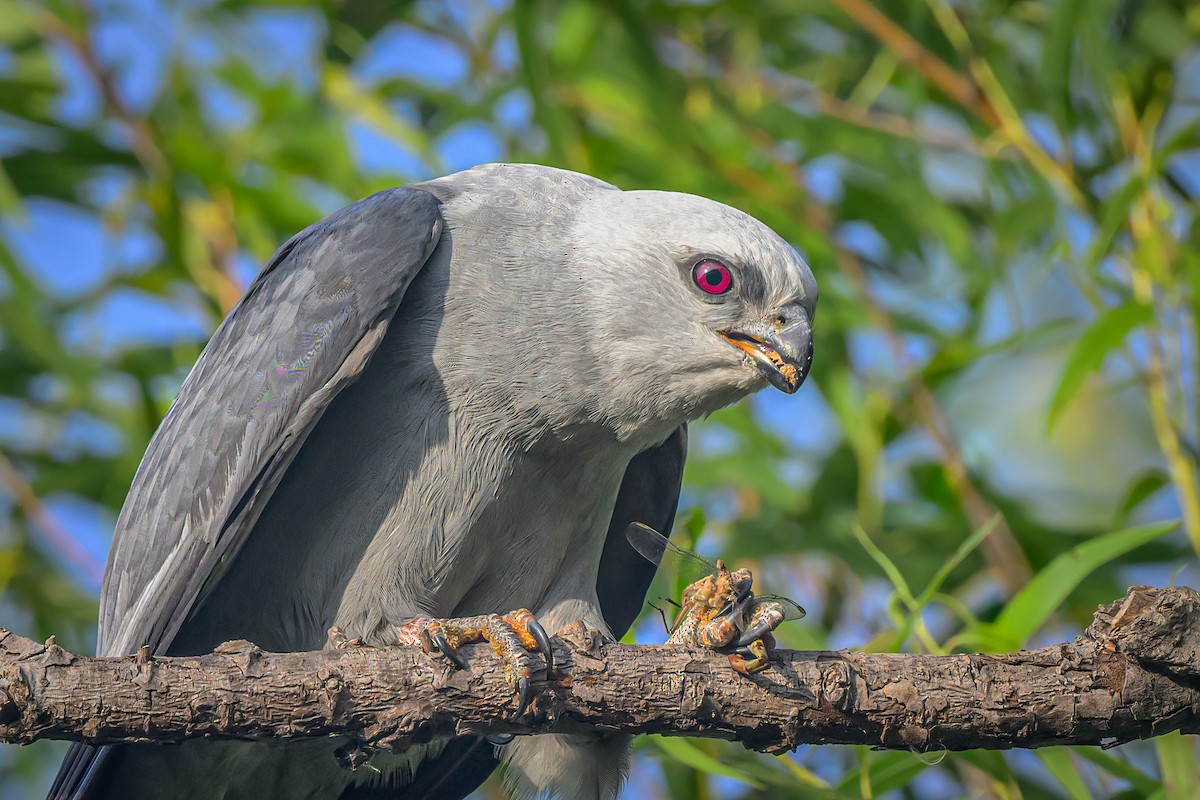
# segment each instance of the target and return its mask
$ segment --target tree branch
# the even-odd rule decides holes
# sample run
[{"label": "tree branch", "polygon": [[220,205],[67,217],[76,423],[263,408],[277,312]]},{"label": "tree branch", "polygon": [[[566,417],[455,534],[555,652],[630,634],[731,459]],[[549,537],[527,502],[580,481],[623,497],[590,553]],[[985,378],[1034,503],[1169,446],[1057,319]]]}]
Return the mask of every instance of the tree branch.
[{"label": "tree branch", "polygon": [[507,733],[568,732],[592,729],[727,738],[761,751],[781,752],[805,743],[836,743],[919,750],[1032,747],[1055,744],[1115,744],[1173,731],[1200,732],[1200,594],[1193,589],[1133,587],[1125,598],[1098,610],[1094,623],[1076,641],[1008,655],[927,655],[776,651],[771,669],[749,679],[732,671],[723,655],[702,648],[633,646],[608,642],[576,623],[554,641],[561,674],[537,680],[535,701],[519,723],[507,719],[515,702],[498,660],[485,645],[468,648],[471,671],[454,671],[444,658],[406,647],[358,648],[287,654],[266,653],[248,642],[230,642],[205,656],[94,658],[71,655],[51,641],[43,645],[0,630],[0,741],[20,744],[48,738],[107,743],[126,741],[176,741],[199,736],[248,739],[325,737],[346,733],[370,748],[401,749],[411,744],[465,732]]}]

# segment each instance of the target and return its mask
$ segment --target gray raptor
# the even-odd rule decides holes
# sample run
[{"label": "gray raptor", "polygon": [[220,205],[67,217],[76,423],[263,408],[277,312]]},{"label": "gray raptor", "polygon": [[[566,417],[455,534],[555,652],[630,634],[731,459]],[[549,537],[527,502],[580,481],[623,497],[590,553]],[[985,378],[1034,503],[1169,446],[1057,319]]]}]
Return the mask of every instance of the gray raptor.
[{"label": "gray raptor", "polygon": [[[668,530],[677,506],[688,423],[769,384],[794,393],[810,368],[817,284],[798,253],[761,222],[717,202],[681,193],[623,190],[585,175],[540,166],[493,164],[374,195],[315,223],[282,246],[214,334],[148,447],[118,520],[101,597],[98,650],[103,655],[130,654],[144,644],[158,654],[198,654],[230,639],[248,639],[273,652],[320,649],[333,625],[371,645],[387,645],[415,618],[457,618],[527,608],[550,633],[577,619],[620,637],[637,614],[655,568],[636,554],[621,534],[632,520]],[[521,797],[610,798],[618,790],[630,756],[628,737],[600,734],[520,737],[498,751],[482,737],[465,737],[372,758],[367,769],[347,770],[334,758],[337,740],[287,744],[197,740],[174,746],[73,747],[51,791],[51,798],[212,798],[463,797],[502,760],[512,789]]]}]

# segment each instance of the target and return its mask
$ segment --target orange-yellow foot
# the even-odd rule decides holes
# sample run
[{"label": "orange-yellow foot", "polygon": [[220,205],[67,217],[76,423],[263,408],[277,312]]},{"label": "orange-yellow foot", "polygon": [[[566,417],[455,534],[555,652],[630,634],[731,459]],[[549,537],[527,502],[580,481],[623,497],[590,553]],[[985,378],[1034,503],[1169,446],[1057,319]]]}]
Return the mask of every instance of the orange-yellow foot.
[{"label": "orange-yellow foot", "polygon": [[337,650],[366,646],[361,637],[349,638],[340,627],[334,626],[329,629],[327,634],[329,646]]},{"label": "orange-yellow foot", "polygon": [[514,718],[520,717],[529,703],[531,691],[530,677],[537,667],[528,652],[537,651],[543,655],[547,672],[552,673],[554,669],[554,659],[549,637],[534,615],[528,609],[520,609],[503,615],[489,614],[461,618],[439,619],[419,616],[396,628],[395,644],[420,645],[425,653],[440,652],[457,668],[467,670],[468,666],[458,648],[465,644],[482,641],[487,641],[503,662],[506,677],[517,693],[518,706]]}]

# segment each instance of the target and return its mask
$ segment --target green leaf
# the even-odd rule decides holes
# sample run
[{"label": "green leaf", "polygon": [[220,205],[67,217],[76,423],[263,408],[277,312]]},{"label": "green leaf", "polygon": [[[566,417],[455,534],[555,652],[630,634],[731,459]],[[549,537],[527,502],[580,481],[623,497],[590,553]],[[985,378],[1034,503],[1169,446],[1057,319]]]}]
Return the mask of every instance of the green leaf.
[{"label": "green leaf", "polygon": [[945,561],[917,599],[917,611],[923,608],[940,589],[946,579],[954,569],[994,531],[1002,518],[1000,514],[996,514],[993,518],[984,524],[961,543],[949,559]]},{"label": "green leaf", "polygon": [[860,524],[855,523],[852,529],[855,537],[870,556],[883,571],[892,584],[897,595],[911,611],[918,604],[907,583],[899,569],[895,564],[873,541]]},{"label": "green leaf", "polygon": [[1176,731],[1158,737],[1155,741],[1164,787],[1163,788],[1167,800],[1193,800],[1196,796],[1196,787],[1200,785],[1200,768],[1198,764],[1195,739],[1183,736],[1180,732]]},{"label": "green leaf", "polygon": [[1188,24],[1176,11],[1164,5],[1147,8],[1137,16],[1135,28],[1136,38],[1143,47],[1165,59],[1174,59],[1187,47],[1190,40]]},{"label": "green leaf", "polygon": [[1139,476],[1127,491],[1125,498],[1118,509],[1117,524],[1121,524],[1129,514],[1133,512],[1140,504],[1169,483],[1169,477],[1159,470],[1149,470]]},{"label": "green leaf", "polygon": [[1151,167],[1152,174],[1157,176],[1161,174],[1167,161],[1178,152],[1195,148],[1200,142],[1200,119],[1193,119],[1174,128],[1156,148],[1152,156],[1153,161]]},{"label": "green leaf", "polygon": [[845,772],[837,787],[838,797],[857,797],[875,796],[906,786],[920,773],[932,766],[933,762],[917,754],[905,751],[891,751],[875,752],[864,746],[856,747],[860,756],[860,767]]},{"label": "green leaf", "polygon": [[742,771],[730,767],[702,750],[689,740],[682,738],[653,736],[654,743],[663,753],[685,765],[708,774],[730,778],[756,789],[764,788],[762,784]]},{"label": "green leaf", "polygon": [[1081,582],[1099,567],[1178,528],[1179,521],[1170,521],[1119,530],[1082,543],[1055,558],[1031,580],[1029,584],[1010,601],[996,621],[987,627],[998,636],[1001,649],[1016,649],[1024,645]]},{"label": "green leaf", "polygon": [[1119,758],[1103,750],[1092,747],[1080,747],[1074,749],[1075,754],[1090,762],[1111,775],[1129,783],[1138,794],[1144,797],[1148,796],[1161,787],[1159,781]]},{"label": "green leaf", "polygon": [[829,789],[829,784],[810,770],[799,764],[787,754],[777,756],[776,761],[785,767],[793,781],[805,787],[813,789]]},{"label": "green leaf", "polygon": [[1151,307],[1130,302],[1107,311],[1097,318],[1080,337],[1068,358],[1051,402],[1047,418],[1047,430],[1052,429],[1057,419],[1088,376],[1100,369],[1106,356],[1123,343],[1130,332],[1142,325],[1152,321],[1154,312]]},{"label": "green leaf", "polygon": [[705,529],[707,524],[707,516],[702,506],[696,505],[691,507],[679,526],[686,535],[687,539],[686,546],[690,549],[694,549]]},{"label": "green leaf", "polygon": [[1117,234],[1127,224],[1130,210],[1133,204],[1147,186],[1144,174],[1138,173],[1130,177],[1112,196],[1104,205],[1104,214],[1100,221],[1100,226],[1084,258],[1084,262],[1090,274],[1095,274],[1101,261],[1110,251]]},{"label": "green leaf", "polygon": [[1063,786],[1071,800],[1091,800],[1091,794],[1081,777],[1072,758],[1071,749],[1062,747],[1053,747],[1038,750],[1037,755],[1057,781]]},{"label": "green leaf", "polygon": [[1044,82],[1051,112],[1062,130],[1070,129],[1072,120],[1071,77],[1075,36],[1075,20],[1080,10],[1080,0],[1065,0],[1057,4],[1046,28],[1046,40],[1042,52],[1041,75]]}]

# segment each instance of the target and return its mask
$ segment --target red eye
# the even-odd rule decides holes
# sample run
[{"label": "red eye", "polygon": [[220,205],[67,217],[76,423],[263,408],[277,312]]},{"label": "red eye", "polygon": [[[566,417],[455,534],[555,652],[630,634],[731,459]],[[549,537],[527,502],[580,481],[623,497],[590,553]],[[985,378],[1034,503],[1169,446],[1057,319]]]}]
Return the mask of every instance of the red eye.
[{"label": "red eye", "polygon": [[727,266],[718,261],[707,259],[697,263],[692,269],[692,277],[697,286],[705,292],[712,295],[724,294],[732,288],[732,274]]}]

